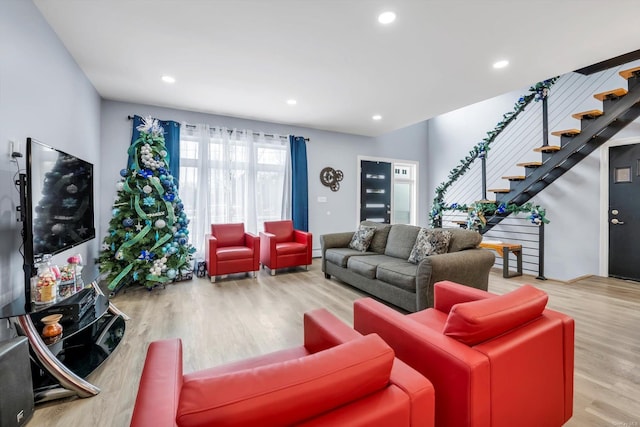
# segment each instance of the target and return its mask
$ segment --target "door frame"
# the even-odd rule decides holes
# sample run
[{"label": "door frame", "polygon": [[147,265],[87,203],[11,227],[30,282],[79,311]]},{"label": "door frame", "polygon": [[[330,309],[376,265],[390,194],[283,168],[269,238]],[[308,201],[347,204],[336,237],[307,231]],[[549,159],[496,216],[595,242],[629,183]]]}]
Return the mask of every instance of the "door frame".
[{"label": "door frame", "polygon": [[[369,161],[391,163],[391,203],[393,203],[395,175],[394,166],[397,163],[414,165],[415,171],[415,177],[414,181],[415,185],[414,191],[415,195],[415,202],[413,206],[414,214],[416,225],[418,222],[418,210],[419,188],[419,162],[414,160],[397,159],[382,157],[377,157],[362,155],[358,155],[356,161],[357,161],[356,168],[358,172],[356,195],[356,229],[359,225],[360,212],[361,202],[360,204],[361,191],[361,161]],[[393,205],[391,208],[391,224],[395,223],[394,222]]]},{"label": "door frame", "polygon": [[609,149],[612,147],[640,144],[640,136],[635,136],[631,137],[621,138],[607,141],[601,148],[600,155],[600,228],[599,232],[600,238],[600,245],[599,256],[600,260],[599,267],[599,275],[605,277],[609,276],[609,196]]}]

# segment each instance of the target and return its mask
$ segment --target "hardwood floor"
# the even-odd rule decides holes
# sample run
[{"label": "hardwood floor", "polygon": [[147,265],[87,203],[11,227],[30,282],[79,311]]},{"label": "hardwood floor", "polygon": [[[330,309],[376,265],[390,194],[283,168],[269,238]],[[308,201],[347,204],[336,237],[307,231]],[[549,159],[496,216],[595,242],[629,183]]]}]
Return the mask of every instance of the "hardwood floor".
[{"label": "hardwood floor", "polygon": [[[113,302],[130,317],[123,341],[113,355],[87,379],[100,388],[102,393],[92,398],[58,401],[37,406],[29,426],[73,427],[77,426],[128,427],[148,343],[155,340],[172,337],[181,337],[184,345],[184,371],[189,372],[247,357],[302,344],[302,315],[305,311],[325,307],[347,323],[352,325],[352,302],[365,294],[335,280],[326,280],[320,270],[320,260],[315,260],[308,272],[300,268],[271,277],[267,271],[260,271],[257,279],[235,274],[212,285],[208,279],[200,279],[174,284],[158,290],[131,289],[114,297]],[[546,291],[550,296],[549,307],[574,317],[576,321],[575,360],[574,415],[566,426],[595,426],[640,427],[640,283],[597,277],[592,277],[568,284],[551,281],[539,281],[529,275],[505,280],[497,270],[491,273],[489,290],[500,294],[516,288],[519,284],[529,283]]]}]

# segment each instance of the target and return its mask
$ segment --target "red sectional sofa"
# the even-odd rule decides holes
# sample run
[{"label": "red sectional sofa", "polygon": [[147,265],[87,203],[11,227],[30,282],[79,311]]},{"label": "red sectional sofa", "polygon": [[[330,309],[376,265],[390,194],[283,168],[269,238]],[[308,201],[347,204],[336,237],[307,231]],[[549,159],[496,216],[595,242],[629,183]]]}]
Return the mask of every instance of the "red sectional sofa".
[{"label": "red sectional sofa", "polygon": [[375,334],[364,337],[325,310],[321,309],[304,314],[304,345],[297,347],[193,373],[182,374],[182,343],[178,338],[150,343],[131,422],[133,427],[162,426],[324,426],[360,426],[364,427],[413,426],[434,427],[434,390],[432,384],[416,371],[394,357],[394,351]]}]

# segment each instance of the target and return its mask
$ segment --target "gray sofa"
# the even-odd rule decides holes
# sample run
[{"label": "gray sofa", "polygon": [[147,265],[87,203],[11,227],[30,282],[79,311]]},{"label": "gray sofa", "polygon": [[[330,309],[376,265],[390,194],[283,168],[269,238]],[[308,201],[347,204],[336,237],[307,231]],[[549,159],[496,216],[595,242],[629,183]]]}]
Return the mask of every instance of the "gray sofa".
[{"label": "gray sofa", "polygon": [[449,280],[487,291],[489,272],[494,263],[495,257],[492,251],[478,247],[483,237],[477,232],[459,228],[447,228],[451,235],[447,253],[428,256],[417,264],[407,262],[421,227],[401,224],[390,225],[364,221],[362,225],[375,226],[376,230],[370,245],[366,252],[361,252],[348,247],[355,232],[347,232],[322,235],[320,239],[322,248],[322,270],[328,280],[333,276],[380,299],[411,312],[422,310],[433,306],[433,286],[436,281]]}]

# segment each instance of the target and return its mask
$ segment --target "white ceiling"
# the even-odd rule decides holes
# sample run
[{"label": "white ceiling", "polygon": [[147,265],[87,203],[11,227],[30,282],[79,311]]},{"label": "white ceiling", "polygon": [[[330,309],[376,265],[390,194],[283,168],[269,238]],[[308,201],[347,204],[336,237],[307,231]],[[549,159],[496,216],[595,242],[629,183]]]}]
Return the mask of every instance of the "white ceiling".
[{"label": "white ceiling", "polygon": [[[376,136],[506,92],[527,87],[532,83],[605,60],[640,48],[640,0],[215,0],[33,0],[39,9],[103,98],[357,134]],[[386,28],[377,22],[377,15],[384,10],[394,10],[398,19]],[[506,69],[494,70],[491,63],[505,57],[512,64]],[[159,79],[164,73],[174,76],[178,82],[169,86]],[[285,101],[293,97],[298,105],[289,107]],[[370,118],[376,113],[384,117],[376,123]]]}]

